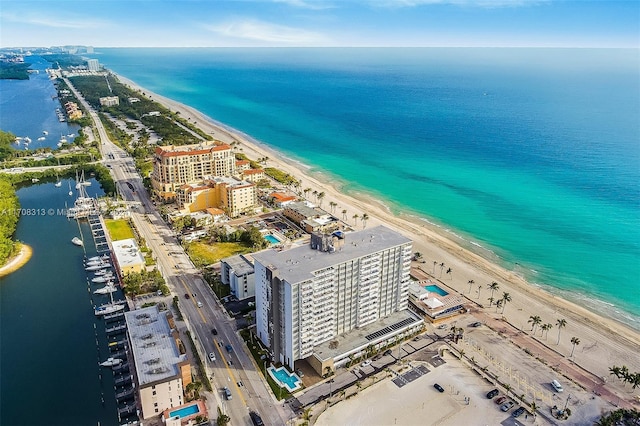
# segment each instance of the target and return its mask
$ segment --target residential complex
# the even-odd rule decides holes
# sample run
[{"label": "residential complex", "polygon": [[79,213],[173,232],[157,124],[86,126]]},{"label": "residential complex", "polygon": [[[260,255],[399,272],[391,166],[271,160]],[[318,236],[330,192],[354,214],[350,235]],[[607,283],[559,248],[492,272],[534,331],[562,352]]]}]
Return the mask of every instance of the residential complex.
[{"label": "residential complex", "polygon": [[208,176],[230,176],[234,174],[236,161],[231,146],[219,142],[211,144],[201,144],[178,146],[160,146],[156,148],[153,161],[153,171],[151,176],[152,186],[156,194],[166,200],[173,200],[176,196],[176,190],[182,185],[201,181]]},{"label": "residential complex", "polygon": [[256,184],[229,177],[208,177],[201,182],[185,184],[176,189],[176,199],[179,209],[186,213],[205,211],[210,208],[218,208],[224,211],[229,217],[234,218],[244,213],[253,212],[258,206],[257,189]]},{"label": "residential complex", "polygon": [[255,296],[255,288],[253,258],[247,254],[245,255],[237,255],[228,257],[221,260],[221,271],[220,276],[222,283],[230,286],[230,292],[239,300]]},{"label": "residential complex", "polygon": [[112,242],[113,253],[116,261],[116,265],[121,275],[125,275],[131,272],[141,272],[145,266],[145,260],[137,244],[135,239],[128,239],[113,241]]},{"label": "residential complex", "polygon": [[139,394],[140,416],[144,419],[156,417],[166,409],[181,406],[184,402],[184,389],[192,381],[190,362],[185,352],[184,345],[180,340],[172,317],[169,311],[160,311],[157,305],[125,313],[129,344],[135,367],[132,371],[137,384]]},{"label": "residential complex", "polygon": [[378,348],[423,326],[423,321],[407,309],[412,244],[411,240],[383,226],[352,233],[312,234],[310,245],[279,251],[270,249],[253,254],[255,274],[256,310],[256,331],[259,339],[270,349],[273,361],[282,363],[294,370],[296,360],[304,359],[320,374],[324,374],[349,361],[349,355],[356,355],[371,347]]},{"label": "residential complex", "polygon": [[338,226],[339,220],[330,214],[306,202],[302,201],[303,202],[293,202],[284,204],[283,215],[291,220],[298,225],[308,233],[317,232],[325,232],[333,230]]}]

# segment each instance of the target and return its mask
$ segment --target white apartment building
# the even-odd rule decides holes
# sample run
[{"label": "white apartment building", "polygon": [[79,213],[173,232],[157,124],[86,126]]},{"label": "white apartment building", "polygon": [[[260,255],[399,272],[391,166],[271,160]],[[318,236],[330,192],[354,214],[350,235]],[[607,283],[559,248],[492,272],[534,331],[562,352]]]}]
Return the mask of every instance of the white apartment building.
[{"label": "white apartment building", "polygon": [[222,283],[230,286],[230,291],[238,300],[242,300],[251,297],[255,296],[255,286],[253,260],[249,254],[237,255],[221,259],[221,273],[220,277]]},{"label": "white apartment building", "polygon": [[[327,235],[313,234],[310,245],[280,251],[269,249],[254,254],[257,337],[270,349],[273,361],[283,363],[293,370],[295,361],[305,359],[322,375],[328,367],[331,371],[347,360],[349,355],[360,353],[369,346],[378,348],[397,336],[422,327],[423,321],[408,310],[408,291],[412,244],[411,240],[383,226],[356,232]],[[343,342],[339,347],[332,343]]]},{"label": "white apartment building", "polygon": [[185,184],[201,181],[207,176],[232,176],[235,171],[235,157],[230,146],[219,142],[211,144],[201,144],[178,146],[160,146],[156,148],[153,163],[153,171],[151,177],[152,185],[157,194],[166,199],[173,199],[177,188]]},{"label": "white apartment building", "polygon": [[184,402],[184,389],[191,381],[191,373],[190,364],[169,311],[160,311],[157,305],[125,313],[129,343],[135,367],[132,371],[136,381],[139,394],[140,415],[143,420],[156,417],[166,409],[181,406]]},{"label": "white apartment building", "polygon": [[100,62],[96,59],[88,59],[87,62],[87,67],[89,71],[91,71],[96,72],[100,70],[99,63]]}]

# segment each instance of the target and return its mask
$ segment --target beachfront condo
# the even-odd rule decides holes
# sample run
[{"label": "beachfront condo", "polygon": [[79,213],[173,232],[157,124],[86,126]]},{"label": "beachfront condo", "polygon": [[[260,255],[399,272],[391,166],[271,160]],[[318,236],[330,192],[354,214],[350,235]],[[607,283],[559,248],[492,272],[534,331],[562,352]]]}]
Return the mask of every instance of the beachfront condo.
[{"label": "beachfront condo", "polygon": [[269,348],[273,362],[281,362],[294,371],[296,361],[304,360],[322,376],[349,361],[351,357],[378,350],[401,336],[407,335],[423,326],[423,321],[408,310],[408,291],[412,244],[411,240],[383,225],[358,232],[325,234],[312,234],[310,244],[285,250],[268,249],[254,254],[254,274],[256,298],[256,332],[259,339]]},{"label": "beachfront condo", "polygon": [[176,201],[180,210],[184,213],[190,213],[204,211],[210,208],[218,208],[224,211],[228,217],[233,218],[237,217],[244,213],[254,213],[259,207],[257,192],[257,186],[253,183],[228,177],[207,177],[202,182],[196,183],[185,184],[176,189]]},{"label": "beachfront condo", "polygon": [[201,181],[207,176],[230,176],[234,174],[236,161],[231,146],[218,142],[213,143],[177,146],[162,146],[156,147],[153,160],[153,171],[151,175],[152,186],[156,194],[166,200],[174,200],[177,188],[185,184]]}]

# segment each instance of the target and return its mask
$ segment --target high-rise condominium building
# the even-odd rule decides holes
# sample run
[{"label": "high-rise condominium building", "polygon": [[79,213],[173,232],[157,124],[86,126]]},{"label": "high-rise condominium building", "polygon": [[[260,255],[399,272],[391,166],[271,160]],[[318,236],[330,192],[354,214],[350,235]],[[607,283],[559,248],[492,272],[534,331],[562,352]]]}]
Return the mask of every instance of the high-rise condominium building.
[{"label": "high-rise condominium building", "polygon": [[273,361],[280,362],[294,369],[296,360],[305,359],[322,375],[347,361],[349,356],[364,352],[366,348],[378,349],[396,337],[422,327],[423,321],[408,310],[408,291],[412,244],[411,240],[383,226],[350,233],[335,232],[331,235],[313,234],[309,245],[281,251],[265,250],[254,254],[257,337],[270,349]]}]

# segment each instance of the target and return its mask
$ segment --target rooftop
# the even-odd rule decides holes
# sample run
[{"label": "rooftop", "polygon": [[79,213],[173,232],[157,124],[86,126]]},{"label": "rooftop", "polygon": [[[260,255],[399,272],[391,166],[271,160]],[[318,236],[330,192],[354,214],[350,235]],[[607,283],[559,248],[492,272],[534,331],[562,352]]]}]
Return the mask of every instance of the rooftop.
[{"label": "rooftop", "polygon": [[221,262],[228,264],[237,276],[241,276],[247,274],[253,273],[254,269],[253,262],[250,256],[240,255],[235,255],[222,259]]},{"label": "rooftop", "polygon": [[411,244],[412,240],[384,226],[380,226],[356,232],[344,233],[344,238],[335,243],[335,251],[328,252],[312,249],[310,245],[306,245],[280,251],[273,249],[268,249],[252,254],[255,260],[272,270],[277,270],[280,277],[291,283],[295,283],[312,278],[315,271],[334,265],[339,264],[394,247]]},{"label": "rooftop", "polygon": [[156,147],[155,153],[162,157],[169,157],[193,155],[198,155],[218,151],[231,150],[231,146],[220,142],[215,142],[212,144],[201,144],[177,146],[160,146]]},{"label": "rooftop", "polygon": [[145,264],[145,260],[138,247],[135,239],[125,239],[125,240],[112,241],[112,247],[120,269],[130,266],[141,264]]},{"label": "rooftop", "polygon": [[160,311],[157,305],[124,313],[125,317],[138,380],[141,387],[152,383],[165,381],[172,378],[178,378],[180,374],[179,363],[184,362],[187,358],[186,354],[181,354],[173,337],[168,320],[169,311]]},{"label": "rooftop", "polygon": [[304,201],[300,201],[302,202],[291,203],[286,206],[286,208],[294,211],[308,218],[323,215],[325,212],[316,208]]}]

